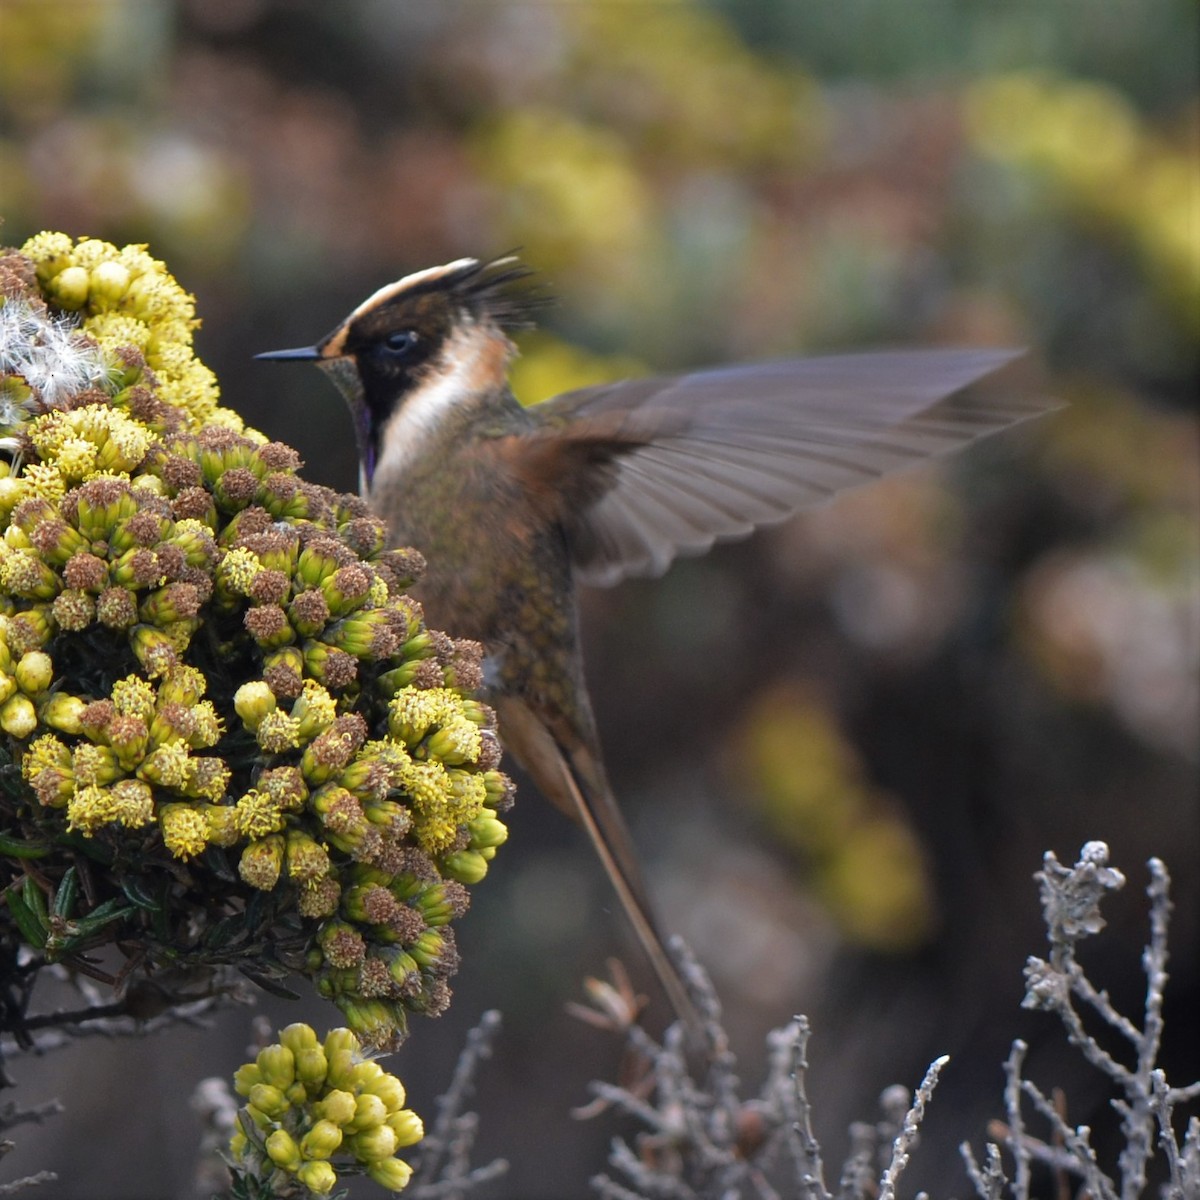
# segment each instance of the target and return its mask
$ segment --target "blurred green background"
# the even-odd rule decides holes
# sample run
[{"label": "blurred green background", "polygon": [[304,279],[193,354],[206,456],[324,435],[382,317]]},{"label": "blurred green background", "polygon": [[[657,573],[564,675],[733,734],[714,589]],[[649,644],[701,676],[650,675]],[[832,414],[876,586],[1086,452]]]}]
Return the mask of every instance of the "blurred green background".
[{"label": "blurred green background", "polygon": [[[1069,1088],[1072,1119],[1110,1129],[1105,1103],[1058,1048],[1048,1022],[1019,1012],[1023,957],[1041,949],[1034,871],[1045,848],[1071,859],[1087,837],[1108,839],[1137,892],[1151,853],[1175,869],[1177,906],[1167,1052],[1176,1084],[1200,1074],[1200,876],[1200,442],[1197,437],[1200,282],[1200,10],[1194,0],[543,0],[348,0],[0,0],[0,241],[17,244],[43,227],[149,245],[199,298],[198,350],[251,424],[300,448],[312,479],[349,489],[356,479],[349,419],[318,372],[250,362],[255,351],[312,343],[372,289],[415,268],[517,246],[560,300],[523,344],[514,384],[527,401],[602,377],[873,344],[1027,344],[1067,411],[997,438],[935,472],[915,473],[673,570],[665,579],[584,597],[589,668],[610,765],[666,916],[714,974],[747,1078],[760,1069],[762,1032],[803,1010],[815,1021],[810,1092],[831,1159],[888,1082],[913,1084],[934,1054],[951,1053],[911,1184],[965,1191],[954,1147],[1000,1111],[1001,1063],[1016,1034],[1032,1041],[1031,1074]],[[395,1064],[422,1112],[445,1083],[464,1030],[489,1005],[504,1010],[507,1029],[478,1096],[484,1149],[515,1164],[495,1196],[582,1197],[617,1125],[569,1118],[591,1077],[614,1073],[616,1046],[562,1014],[563,1002],[616,951],[652,986],[581,836],[526,789],[513,815],[513,835],[464,924],[455,1006],[441,1022],[420,1024]],[[195,1079],[240,1063],[249,1018],[234,1012],[216,1036],[190,1031],[149,1046],[86,1043],[56,1060],[13,1064],[25,1104],[63,1093],[71,1112],[21,1141],[5,1172],[56,1168],[60,1200],[187,1195],[196,1130],[185,1099]],[[1128,896],[1095,969],[1119,1002],[1137,1009],[1141,910]],[[274,1020],[333,1020],[323,1005],[268,1002]],[[142,1117],[134,1124],[104,1103],[115,1085]]]}]

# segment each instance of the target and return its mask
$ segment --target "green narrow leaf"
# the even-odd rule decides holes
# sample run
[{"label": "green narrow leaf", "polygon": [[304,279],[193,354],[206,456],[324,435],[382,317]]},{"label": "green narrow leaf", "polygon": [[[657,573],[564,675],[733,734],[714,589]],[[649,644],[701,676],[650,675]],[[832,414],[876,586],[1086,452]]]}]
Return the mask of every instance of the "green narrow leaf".
[{"label": "green narrow leaf", "polygon": [[271,994],[284,999],[295,1000],[300,999],[300,994],[283,985],[263,971],[243,965],[238,968],[241,973],[261,988]]},{"label": "green narrow leaf", "polygon": [[46,928],[38,922],[36,914],[25,902],[20,894],[14,890],[5,892],[5,901],[24,940],[38,950],[45,949],[48,933]]},{"label": "green narrow leaf", "polygon": [[52,910],[54,916],[65,920],[71,916],[78,893],[78,882],[76,869],[73,865],[65,872],[53,898]]},{"label": "green narrow leaf", "polygon": [[125,895],[130,902],[140,908],[156,913],[162,909],[162,903],[141,880],[130,877],[123,880],[122,889]]},{"label": "green narrow leaf", "polygon": [[45,930],[49,930],[49,917],[45,896],[32,877],[25,876],[21,889],[21,898],[28,908],[32,911],[40,926]]},{"label": "green narrow leaf", "polygon": [[44,857],[52,851],[48,845],[32,843],[18,836],[4,832],[0,832],[0,856],[22,859],[28,859]]}]

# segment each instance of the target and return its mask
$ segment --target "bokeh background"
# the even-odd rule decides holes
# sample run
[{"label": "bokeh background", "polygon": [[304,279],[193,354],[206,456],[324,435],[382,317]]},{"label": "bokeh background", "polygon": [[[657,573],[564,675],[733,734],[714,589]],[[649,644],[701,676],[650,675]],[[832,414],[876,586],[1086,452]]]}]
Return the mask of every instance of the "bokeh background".
[{"label": "bokeh background", "polygon": [[[1177,905],[1166,1058],[1176,1084],[1198,1077],[1200,994],[1200,443],[1196,434],[1200,302],[1200,10],[1193,0],[436,0],[0,0],[0,241],[17,244],[43,227],[151,245],[199,300],[199,352],[221,377],[225,402],[302,452],[313,479],[350,490],[356,479],[349,420],[317,371],[249,361],[256,351],[311,343],[374,287],[424,265],[518,248],[560,300],[523,344],[514,383],[525,401],[609,376],[874,344],[1027,344],[1064,412],[996,438],[938,471],[913,473],[643,583],[584,597],[588,661],[610,765],[667,919],[713,973],[748,1081],[759,1075],[763,1032],[803,1010],[815,1023],[809,1091],[831,1160],[840,1161],[849,1120],[869,1117],[885,1084],[916,1081],[932,1056],[951,1054],[910,1182],[965,1193],[955,1146],[1000,1112],[1001,1064],[1014,1035],[1031,1040],[1030,1073],[1068,1089],[1071,1119],[1111,1129],[1105,1095],[1064,1052],[1051,1021],[1020,1012],[1022,962],[1042,947],[1033,872],[1046,848],[1071,861],[1086,838],[1106,838],[1132,879],[1093,966],[1119,1003],[1137,1012],[1145,858],[1157,853],[1175,870]],[[620,1122],[572,1120],[590,1078],[614,1074],[617,1046],[562,1013],[613,952],[653,989],[582,836],[525,789],[511,835],[460,934],[464,963],[449,1016],[420,1025],[394,1064],[424,1113],[447,1080],[465,1030],[487,1006],[503,1010],[506,1030],[480,1084],[481,1158],[503,1153],[514,1165],[494,1196],[582,1197]],[[187,1030],[146,1046],[88,1042],[53,1060],[13,1064],[25,1104],[60,1094],[69,1114],[22,1137],[5,1175],[52,1166],[59,1200],[187,1196],[197,1129],[185,1099],[197,1078],[238,1065],[250,1018],[237,1010],[210,1032]],[[265,1003],[272,1020],[329,1022],[334,1012],[311,1000]]]}]

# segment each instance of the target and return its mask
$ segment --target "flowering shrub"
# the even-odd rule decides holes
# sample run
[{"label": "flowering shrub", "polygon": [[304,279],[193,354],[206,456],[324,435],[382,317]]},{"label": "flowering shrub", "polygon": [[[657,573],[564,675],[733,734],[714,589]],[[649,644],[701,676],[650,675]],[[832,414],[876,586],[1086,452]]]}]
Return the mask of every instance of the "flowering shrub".
[{"label": "flowering shrub", "polygon": [[145,249],[43,233],[0,257],[0,758],[0,851],[15,875],[5,894],[11,924],[42,959],[73,962],[100,943],[115,942],[134,967],[235,965],[268,986],[291,970],[308,974],[370,1047],[394,1046],[405,1034],[407,1013],[444,1011],[457,958],[451,928],[507,833],[497,814],[511,801],[490,709],[470,697],[481,681],[480,646],[425,628],[419,605],[404,594],[423,566],[418,553],[387,548],[384,527],[358,500],[303,481],[297,455],[218,406],[215,379],[192,353],[193,301]]}]

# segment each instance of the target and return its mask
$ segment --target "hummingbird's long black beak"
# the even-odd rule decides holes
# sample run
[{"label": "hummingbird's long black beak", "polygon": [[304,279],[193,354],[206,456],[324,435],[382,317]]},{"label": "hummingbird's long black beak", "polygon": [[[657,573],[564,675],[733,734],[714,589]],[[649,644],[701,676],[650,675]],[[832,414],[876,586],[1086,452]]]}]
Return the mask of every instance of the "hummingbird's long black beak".
[{"label": "hummingbird's long black beak", "polygon": [[260,353],[254,356],[256,360],[286,360],[309,361],[315,360],[321,357],[319,350],[314,346],[299,348]]}]

